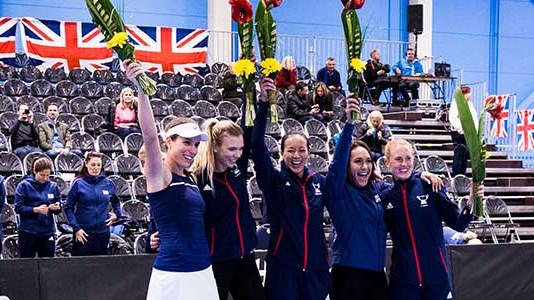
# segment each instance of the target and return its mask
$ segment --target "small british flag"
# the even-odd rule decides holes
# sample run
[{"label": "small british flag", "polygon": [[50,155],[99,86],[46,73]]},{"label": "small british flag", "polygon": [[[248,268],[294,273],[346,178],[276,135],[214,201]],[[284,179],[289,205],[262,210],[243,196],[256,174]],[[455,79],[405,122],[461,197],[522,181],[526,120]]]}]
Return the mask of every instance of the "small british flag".
[{"label": "small british flag", "polygon": [[534,150],[534,110],[519,110],[517,114],[517,123],[518,145],[518,149],[521,151],[525,151]]},{"label": "small british flag", "polygon": [[495,119],[490,119],[490,135],[494,137],[508,137],[509,115],[509,94],[503,94],[501,95],[491,95],[486,98],[485,103],[487,103],[495,97],[495,106],[498,107],[500,106],[499,111],[500,109],[499,117]]},{"label": "small british flag", "polygon": [[19,19],[7,17],[0,17],[0,61],[6,64],[11,65],[15,65],[16,41],[16,32],[18,20]]}]

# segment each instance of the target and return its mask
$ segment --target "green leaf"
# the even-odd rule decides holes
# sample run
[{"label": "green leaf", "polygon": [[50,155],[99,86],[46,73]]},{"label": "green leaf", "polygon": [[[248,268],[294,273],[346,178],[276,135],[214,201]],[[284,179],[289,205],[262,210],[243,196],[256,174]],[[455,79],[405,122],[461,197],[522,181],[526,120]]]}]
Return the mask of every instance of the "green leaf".
[{"label": "green leaf", "polygon": [[357,14],[355,10],[349,10],[343,9],[341,16],[344,30],[346,45],[347,57],[349,62],[353,58],[360,58],[363,38],[359,21]]},{"label": "green leaf", "polygon": [[91,15],[93,23],[99,28],[107,40],[111,39],[116,32],[125,32],[125,27],[123,22],[120,16],[110,1],[111,0],[86,0],[86,4]]},{"label": "green leaf", "polygon": [[252,48],[253,36],[253,25],[252,20],[248,22],[243,24],[239,24],[238,27],[238,33],[240,38],[240,42],[242,50],[242,52],[246,58],[250,58],[250,53]]},{"label": "green leaf", "polygon": [[273,18],[271,12],[267,10],[263,2],[264,1],[259,1],[256,11],[255,16],[255,23],[259,46],[261,59],[264,60],[268,58],[274,58],[276,50],[276,23]]}]

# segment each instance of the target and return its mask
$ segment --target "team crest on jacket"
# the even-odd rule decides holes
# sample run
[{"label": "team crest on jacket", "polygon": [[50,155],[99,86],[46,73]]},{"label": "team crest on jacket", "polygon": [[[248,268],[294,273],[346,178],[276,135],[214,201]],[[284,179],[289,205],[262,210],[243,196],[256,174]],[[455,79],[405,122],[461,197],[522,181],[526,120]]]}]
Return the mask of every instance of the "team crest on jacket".
[{"label": "team crest on jacket", "polygon": [[427,201],[429,196],[427,195],[429,194],[424,194],[426,195],[420,195],[416,196],[417,198],[420,202],[420,207],[426,207],[428,206],[428,202]]},{"label": "team crest on jacket", "polygon": [[395,208],[394,207],[391,202],[389,202],[386,208],[388,210]]},{"label": "team crest on jacket", "polygon": [[234,170],[232,171],[234,175],[234,177],[239,177],[241,174],[239,168],[234,168]]},{"label": "team crest on jacket", "polygon": [[312,183],[313,186],[315,190],[315,195],[322,195],[322,193],[320,189],[320,183]]},{"label": "team crest on jacket", "polygon": [[379,195],[377,194],[376,193],[374,197],[375,199],[375,203],[381,203],[381,200]]}]

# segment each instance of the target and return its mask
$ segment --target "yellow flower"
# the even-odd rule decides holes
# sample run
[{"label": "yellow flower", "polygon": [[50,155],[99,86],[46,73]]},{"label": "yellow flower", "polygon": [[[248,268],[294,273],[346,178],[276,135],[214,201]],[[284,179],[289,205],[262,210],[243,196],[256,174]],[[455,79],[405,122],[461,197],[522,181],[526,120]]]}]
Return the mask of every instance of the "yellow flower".
[{"label": "yellow flower", "polygon": [[115,32],[113,37],[108,41],[107,42],[107,48],[111,49],[117,46],[120,48],[124,48],[122,47],[127,44],[128,36],[126,32]]},{"label": "yellow flower", "polygon": [[262,71],[261,71],[263,75],[268,76],[273,73],[278,72],[281,70],[281,66],[277,60],[273,58],[267,58],[260,63],[261,68],[262,66]]},{"label": "yellow flower", "polygon": [[255,66],[253,62],[247,59],[242,59],[238,61],[234,65],[233,69],[236,74],[237,75],[241,77],[248,78],[252,73],[253,75],[256,71]]},{"label": "yellow flower", "polygon": [[353,58],[350,62],[350,67],[356,71],[356,72],[361,74],[365,69],[366,67],[366,62],[363,61],[357,58]]}]

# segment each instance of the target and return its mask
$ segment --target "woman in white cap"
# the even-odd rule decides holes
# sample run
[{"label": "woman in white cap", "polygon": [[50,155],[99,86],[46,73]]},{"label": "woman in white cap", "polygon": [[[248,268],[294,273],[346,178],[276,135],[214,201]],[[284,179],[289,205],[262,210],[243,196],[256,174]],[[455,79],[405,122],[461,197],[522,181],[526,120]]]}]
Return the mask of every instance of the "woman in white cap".
[{"label": "woman in white cap", "polygon": [[[159,231],[160,247],[153,268],[148,290],[147,299],[218,299],[217,289],[211,266],[208,244],[204,229],[204,217],[205,205],[197,185],[187,170],[191,165],[197,153],[200,142],[206,141],[208,137],[193,120],[186,118],[178,118],[170,122],[165,128],[164,141],[167,148],[164,162],[161,158],[158,135],[152,110],[148,97],[139,87],[139,98],[138,117],[146,150],[145,172],[147,184],[147,194],[153,215]],[[130,80],[137,83],[136,77],[144,71],[137,62],[125,61],[126,75]]]}]

